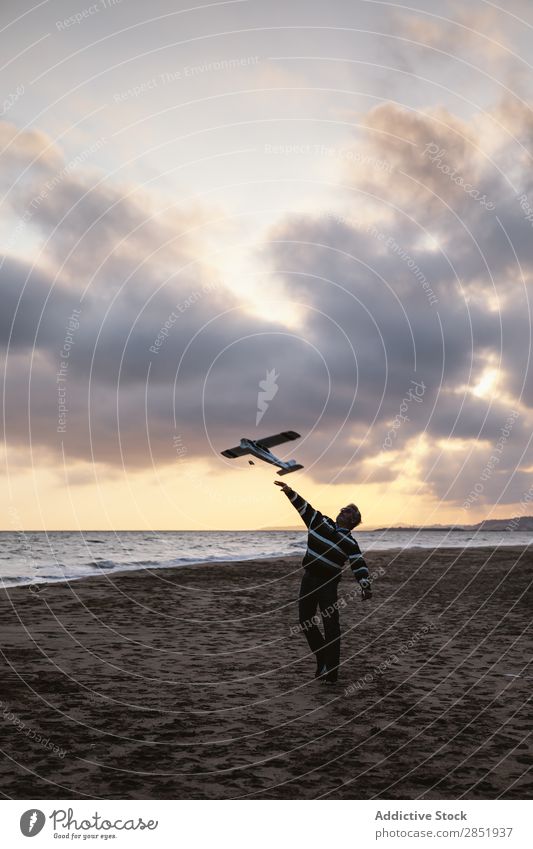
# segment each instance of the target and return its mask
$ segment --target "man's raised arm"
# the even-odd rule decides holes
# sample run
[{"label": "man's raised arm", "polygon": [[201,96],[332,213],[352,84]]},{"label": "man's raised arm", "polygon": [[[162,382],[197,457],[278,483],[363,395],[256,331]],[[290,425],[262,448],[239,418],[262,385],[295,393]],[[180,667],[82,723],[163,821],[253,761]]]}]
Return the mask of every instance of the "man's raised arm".
[{"label": "man's raised arm", "polygon": [[315,510],[306,500],[286,484],[280,481],[274,481],[275,485],[279,486],[299,513],[308,528],[316,517],[320,516],[319,511]]}]

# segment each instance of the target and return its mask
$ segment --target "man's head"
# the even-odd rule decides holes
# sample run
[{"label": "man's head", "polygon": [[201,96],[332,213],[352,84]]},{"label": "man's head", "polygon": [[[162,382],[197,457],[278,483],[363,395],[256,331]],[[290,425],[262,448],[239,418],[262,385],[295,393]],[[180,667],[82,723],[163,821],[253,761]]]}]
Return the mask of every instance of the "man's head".
[{"label": "man's head", "polygon": [[361,523],[361,515],[359,510],[355,504],[351,503],[341,508],[336,518],[336,523],[340,526],[351,530]]}]

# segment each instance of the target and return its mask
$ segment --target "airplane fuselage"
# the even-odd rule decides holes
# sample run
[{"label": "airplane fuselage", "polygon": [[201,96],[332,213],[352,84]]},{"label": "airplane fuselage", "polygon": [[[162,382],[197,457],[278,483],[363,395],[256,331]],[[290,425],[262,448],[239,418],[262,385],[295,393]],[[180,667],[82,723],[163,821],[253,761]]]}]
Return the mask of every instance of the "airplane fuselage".
[{"label": "airplane fuselage", "polygon": [[245,438],[241,438],[240,447],[247,450],[256,457],[268,463],[278,466],[283,469],[289,469],[295,464],[294,460],[288,462],[279,459],[267,448],[261,446],[261,443]]}]

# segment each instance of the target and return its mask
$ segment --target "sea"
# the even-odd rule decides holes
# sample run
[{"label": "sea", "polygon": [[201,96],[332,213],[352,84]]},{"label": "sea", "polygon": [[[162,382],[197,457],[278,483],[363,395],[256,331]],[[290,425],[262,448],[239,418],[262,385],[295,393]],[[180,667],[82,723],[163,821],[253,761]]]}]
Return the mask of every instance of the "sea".
[{"label": "sea", "polygon": [[[306,544],[306,528],[301,531],[285,530],[242,531],[58,531],[50,532],[8,531],[0,532],[0,587],[76,580],[97,575],[144,569],[160,569],[212,562],[251,560],[291,555],[303,555]],[[360,531],[355,535],[363,552],[393,549],[451,547],[461,549],[473,547],[527,546],[533,543],[533,532],[469,531],[388,529],[375,531]]]}]

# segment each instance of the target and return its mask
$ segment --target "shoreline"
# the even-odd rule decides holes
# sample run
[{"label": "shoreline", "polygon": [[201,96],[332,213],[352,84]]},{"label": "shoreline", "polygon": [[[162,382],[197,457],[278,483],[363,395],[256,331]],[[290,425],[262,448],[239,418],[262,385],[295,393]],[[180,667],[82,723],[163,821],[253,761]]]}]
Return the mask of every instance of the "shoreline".
[{"label": "shoreline", "polygon": [[9,586],[0,585],[0,591],[9,592],[13,590],[24,589],[30,587],[59,586],[75,582],[108,579],[113,576],[119,576],[129,575],[141,577],[161,572],[173,572],[180,573],[184,570],[195,570],[199,567],[219,566],[274,561],[284,561],[296,559],[301,561],[304,553],[300,555],[285,555],[275,556],[269,555],[246,558],[205,561],[201,560],[181,565],[158,566],[152,565],[141,568],[116,568],[102,571],[98,574],[38,581],[34,582],[19,583]]},{"label": "shoreline", "polygon": [[[4,586],[0,576],[0,592],[4,592],[31,587],[59,586],[76,582],[102,579],[125,574],[142,575],[146,573],[175,571],[180,573],[184,570],[190,569],[194,570],[200,567],[232,565],[260,562],[265,563],[272,561],[302,560],[304,551],[298,554],[282,555],[274,555],[270,554],[241,558],[231,558],[216,560],[200,560],[184,564],[162,565],[151,565],[144,568],[118,567],[107,570],[103,569],[101,573],[54,579],[33,581],[23,578],[15,584]],[[474,551],[478,552],[500,550],[527,551],[531,548],[533,554],[533,542],[529,544],[504,544],[497,546],[486,545],[480,546],[441,546],[435,547],[419,545],[401,548],[374,548],[366,550],[365,557],[371,563],[372,558],[378,555],[397,555],[403,552],[423,552],[428,551],[448,553]]]}]

